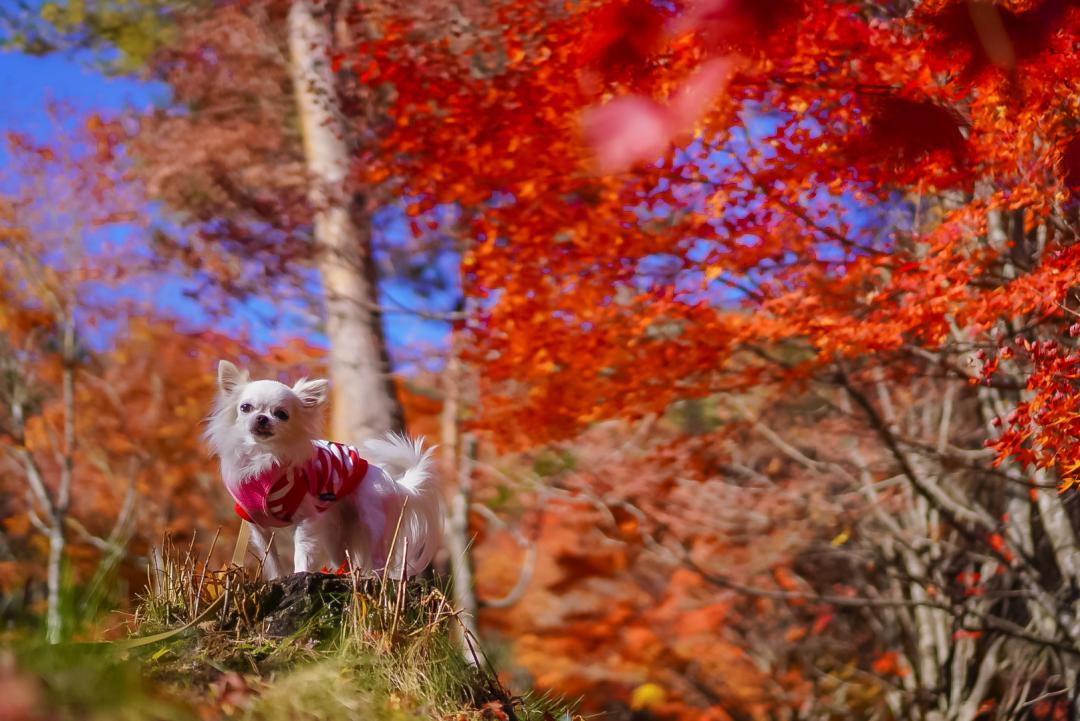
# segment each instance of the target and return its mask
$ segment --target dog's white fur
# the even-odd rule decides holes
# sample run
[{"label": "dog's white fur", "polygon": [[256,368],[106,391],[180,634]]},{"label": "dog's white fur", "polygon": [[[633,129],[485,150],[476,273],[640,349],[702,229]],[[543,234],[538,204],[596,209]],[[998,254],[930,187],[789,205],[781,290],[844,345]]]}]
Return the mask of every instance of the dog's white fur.
[{"label": "dog's white fur", "polygon": [[[304,499],[294,516],[294,572],[318,570],[324,562],[339,568],[348,557],[354,568],[388,573],[397,578],[403,571],[410,577],[426,569],[441,540],[443,519],[440,495],[431,471],[431,449],[423,450],[423,438],[413,440],[394,433],[381,440],[370,440],[360,449],[370,467],[356,491],[319,514],[310,495]],[[327,400],[328,381],[302,379],[291,387],[273,380],[250,381],[249,374],[224,359],[218,365],[218,391],[205,435],[212,452],[220,458],[223,481],[232,490],[274,465],[303,465],[314,453],[312,442],[318,438],[322,407]],[[282,565],[274,549],[268,547],[271,529],[252,524],[252,541],[258,554],[265,555],[264,573],[269,579],[282,575]],[[270,419],[257,428],[256,418],[261,415]]]}]

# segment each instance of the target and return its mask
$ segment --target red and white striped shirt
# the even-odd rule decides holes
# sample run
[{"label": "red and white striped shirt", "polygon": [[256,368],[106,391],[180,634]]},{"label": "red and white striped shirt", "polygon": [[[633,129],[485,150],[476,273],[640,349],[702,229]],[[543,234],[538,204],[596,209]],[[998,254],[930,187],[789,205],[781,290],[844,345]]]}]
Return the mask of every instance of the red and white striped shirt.
[{"label": "red and white striped shirt", "polygon": [[311,495],[315,501],[315,507],[320,513],[338,500],[352,493],[360,484],[368,469],[368,462],[359,456],[357,449],[342,444],[320,440],[312,442],[316,449],[311,458],[301,466],[284,467],[276,465],[256,477],[246,480],[230,492],[235,501],[234,510],[241,518],[257,525],[281,527],[291,525],[293,517],[306,496]]}]

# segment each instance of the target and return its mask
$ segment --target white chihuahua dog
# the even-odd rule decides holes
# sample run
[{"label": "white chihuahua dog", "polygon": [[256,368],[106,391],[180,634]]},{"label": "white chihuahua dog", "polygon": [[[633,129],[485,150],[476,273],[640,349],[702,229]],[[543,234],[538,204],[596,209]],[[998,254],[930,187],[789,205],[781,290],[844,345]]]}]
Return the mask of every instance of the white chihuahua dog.
[{"label": "white chihuahua dog", "polygon": [[270,545],[270,528],[294,526],[294,572],[318,570],[325,561],[338,568],[348,559],[354,568],[379,572],[385,569],[394,577],[417,575],[429,564],[442,538],[441,498],[431,473],[431,449],[424,451],[422,441],[394,434],[365,443],[363,451],[340,444],[317,439],[322,407],[327,399],[328,381],[302,379],[291,387],[273,380],[250,381],[248,373],[223,360],[218,365],[218,393],[205,435],[212,452],[220,458],[223,480],[233,498],[238,516],[251,523],[253,546],[265,559],[264,574],[271,579],[282,575],[282,565]]}]

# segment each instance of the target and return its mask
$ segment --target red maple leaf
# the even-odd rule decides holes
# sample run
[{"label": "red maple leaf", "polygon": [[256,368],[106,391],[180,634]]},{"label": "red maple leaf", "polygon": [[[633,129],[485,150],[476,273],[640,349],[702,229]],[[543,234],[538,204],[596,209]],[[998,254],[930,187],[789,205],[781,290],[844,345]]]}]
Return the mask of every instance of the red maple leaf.
[{"label": "red maple leaf", "polygon": [[584,47],[582,58],[584,64],[597,68],[608,79],[631,74],[645,64],[648,58],[657,48],[662,37],[665,18],[648,0],[626,0],[605,5],[593,18],[592,28]]},{"label": "red maple leaf", "polygon": [[917,162],[938,151],[944,151],[953,165],[960,165],[966,154],[966,143],[962,130],[967,125],[956,110],[925,100],[914,100],[893,96],[873,100],[869,110],[874,114],[869,124],[867,134],[852,146],[853,157],[876,157],[906,164]]},{"label": "red maple leaf", "polygon": [[969,58],[963,74],[969,75],[979,72],[989,64],[1011,70],[1015,64],[1029,59],[1045,50],[1052,34],[1060,28],[1070,6],[1078,5],[1076,0],[1047,0],[1030,9],[1017,12],[985,0],[961,0],[940,6],[932,11],[927,24],[941,35],[938,46],[942,53],[965,52]]},{"label": "red maple leaf", "polygon": [[1061,172],[1067,188],[1075,195],[1080,194],[1080,135],[1075,135],[1065,144],[1061,159]]}]

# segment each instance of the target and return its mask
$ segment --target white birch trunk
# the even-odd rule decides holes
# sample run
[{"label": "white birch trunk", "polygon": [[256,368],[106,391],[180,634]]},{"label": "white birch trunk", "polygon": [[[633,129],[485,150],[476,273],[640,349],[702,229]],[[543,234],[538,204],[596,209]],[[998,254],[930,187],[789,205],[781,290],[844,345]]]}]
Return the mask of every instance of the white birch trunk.
[{"label": "white birch trunk", "polygon": [[366,217],[358,223],[348,180],[350,153],[346,142],[347,130],[341,111],[329,60],[332,44],[330,28],[311,0],[293,0],[287,19],[292,76],[310,181],[309,198],[315,210],[315,237],[316,265],[321,275],[326,301],[326,333],[330,342],[329,363],[333,385],[331,429],[334,439],[353,444],[403,426],[402,412],[391,377],[378,304],[376,273],[373,264],[369,224]]},{"label": "white birch trunk", "polygon": [[49,550],[47,572],[47,592],[46,637],[48,643],[55,644],[61,642],[62,632],[62,618],[60,612],[61,571],[65,544],[65,538],[63,530],[63,518],[59,517],[52,520],[52,524],[49,529]]},{"label": "white birch trunk", "polygon": [[476,598],[470,549],[471,539],[468,533],[468,513],[471,500],[472,440],[467,433],[464,438],[460,431],[460,415],[462,376],[461,363],[457,353],[456,339],[452,338],[450,358],[444,373],[444,403],[441,416],[441,429],[444,458],[444,477],[456,479],[454,494],[449,505],[445,541],[448,554],[448,564],[453,583],[453,598],[455,607],[461,614],[460,645],[468,662],[474,660],[463,635],[468,632],[478,639],[477,617],[479,605]]},{"label": "white birch trunk", "polygon": [[62,579],[62,566],[66,540],[64,527],[70,504],[71,490],[74,468],[75,432],[74,366],[76,349],[75,298],[73,289],[67,299],[63,327],[62,353],[63,359],[62,386],[62,402],[64,410],[60,476],[56,500],[50,509],[49,548],[47,575],[47,641],[52,644],[60,643],[62,634],[62,619],[60,609],[60,599]]}]

